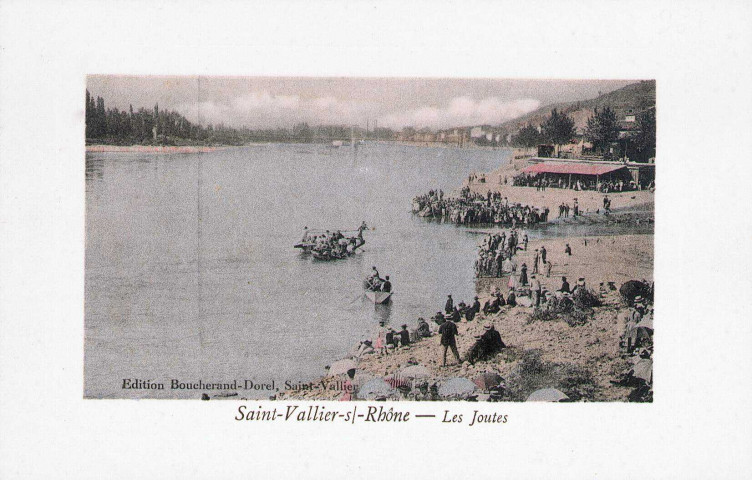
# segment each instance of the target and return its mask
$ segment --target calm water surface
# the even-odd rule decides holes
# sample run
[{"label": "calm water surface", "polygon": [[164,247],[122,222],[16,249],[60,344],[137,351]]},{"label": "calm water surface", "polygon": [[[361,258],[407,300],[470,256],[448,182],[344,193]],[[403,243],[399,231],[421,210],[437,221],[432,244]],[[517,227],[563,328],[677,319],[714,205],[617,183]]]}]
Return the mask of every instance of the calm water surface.
[{"label": "calm water surface", "polygon": [[[197,398],[201,392],[122,390],[124,378],[217,382],[248,379],[275,382],[310,380],[324,373],[323,367],[342,356],[360,339],[371,336],[381,318],[397,328],[403,323],[414,326],[418,317],[434,314],[450,292],[456,300],[470,300],[474,294],[473,263],[479,233],[449,225],[424,221],[411,215],[411,198],[432,188],[455,189],[471,171],[490,171],[509,160],[510,151],[464,150],[369,144],[354,150],[320,145],[271,145],[227,149],[205,154],[166,155],[130,153],[88,153],[86,159],[87,217],[85,335],[85,396],[100,398]],[[362,253],[345,260],[319,263],[291,247],[300,240],[302,228],[355,229],[363,220],[376,229],[364,233],[367,243]],[[396,292],[391,306],[377,308],[363,299],[361,282],[373,264],[391,277]]]}]

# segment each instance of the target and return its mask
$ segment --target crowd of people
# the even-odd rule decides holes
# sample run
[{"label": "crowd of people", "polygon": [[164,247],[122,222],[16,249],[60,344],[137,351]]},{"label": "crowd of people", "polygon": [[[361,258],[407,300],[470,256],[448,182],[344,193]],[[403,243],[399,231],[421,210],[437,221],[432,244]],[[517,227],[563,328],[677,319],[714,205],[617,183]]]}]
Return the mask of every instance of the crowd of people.
[{"label": "crowd of people", "polygon": [[517,203],[510,203],[507,197],[502,197],[500,193],[488,191],[485,195],[478,193],[471,193],[469,187],[464,187],[458,197],[446,197],[441,190],[431,190],[426,194],[418,196],[413,199],[413,213],[422,217],[433,218],[460,225],[483,224],[512,225],[530,225],[548,222],[549,209],[528,206]]},{"label": "crowd of people", "polygon": [[504,272],[510,272],[516,270],[516,265],[512,260],[518,249],[527,250],[528,241],[528,237],[526,233],[522,234],[520,239],[520,234],[514,227],[508,234],[504,231],[494,234],[490,234],[484,238],[479,247],[478,257],[474,265],[476,277],[501,277]]},{"label": "crowd of people", "polygon": [[653,306],[651,298],[638,295],[631,299],[626,299],[631,306],[627,314],[625,329],[620,346],[623,355],[629,362],[629,367],[612,383],[633,388],[628,397],[629,401],[641,402],[652,401],[652,374],[653,340],[654,327],[653,322]]},{"label": "crowd of people", "polygon": [[512,178],[512,186],[520,186],[535,187],[536,190],[543,191],[547,188],[569,188],[577,191],[588,190],[593,190],[604,193],[629,191],[641,189],[639,185],[633,181],[624,181],[623,179],[602,181],[576,178],[572,181],[567,178],[558,175],[554,177],[547,174],[528,174],[522,173]]}]

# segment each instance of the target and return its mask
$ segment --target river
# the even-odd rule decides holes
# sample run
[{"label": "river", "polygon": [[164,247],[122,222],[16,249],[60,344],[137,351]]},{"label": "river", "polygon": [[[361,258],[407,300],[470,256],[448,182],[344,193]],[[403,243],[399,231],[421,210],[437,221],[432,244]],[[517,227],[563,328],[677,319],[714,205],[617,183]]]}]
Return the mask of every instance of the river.
[{"label": "river", "polygon": [[[219,382],[250,379],[258,383],[310,380],[324,373],[323,367],[345,354],[357,341],[372,334],[381,318],[397,328],[402,324],[415,325],[418,316],[431,316],[443,303],[447,294],[468,302],[474,293],[472,265],[478,236],[462,228],[422,220],[411,215],[411,198],[432,188],[456,189],[471,170],[490,171],[509,159],[509,150],[464,150],[369,143],[354,149],[315,145],[268,145],[225,149],[199,154],[86,153],[85,391],[86,398],[198,398],[197,391],[169,390],[169,380]],[[302,255],[292,246],[299,241],[303,228],[355,229],[363,220],[374,229],[365,232],[366,244],[362,252],[345,260],[324,263]],[[363,299],[361,282],[373,264],[391,277],[395,292],[391,305],[377,308]],[[123,390],[123,378],[167,383],[166,390]]]},{"label": "river", "polygon": [[[482,229],[470,229],[421,219],[411,214],[411,198],[432,188],[455,190],[471,171],[488,172],[509,161],[511,151],[437,148],[371,143],[356,148],[301,144],[275,144],[224,149],[198,154],[86,153],[85,390],[86,398],[198,398],[204,390],[170,390],[170,381],[216,383],[251,380],[256,383],[310,381],[324,373],[324,366],[346,354],[360,339],[371,337],[381,319],[398,329],[404,323],[414,327],[419,316],[430,317],[443,305],[447,294],[469,303],[474,295],[473,262]],[[366,244],[360,253],[344,260],[323,263],[302,254],[292,246],[300,240],[303,228],[354,229],[363,221],[373,228],[365,233]],[[363,298],[362,281],[373,265],[391,277],[395,293],[390,305],[377,307]],[[529,232],[529,238],[577,233],[577,226],[549,227]],[[163,383],[166,389],[123,389],[124,378]]]}]

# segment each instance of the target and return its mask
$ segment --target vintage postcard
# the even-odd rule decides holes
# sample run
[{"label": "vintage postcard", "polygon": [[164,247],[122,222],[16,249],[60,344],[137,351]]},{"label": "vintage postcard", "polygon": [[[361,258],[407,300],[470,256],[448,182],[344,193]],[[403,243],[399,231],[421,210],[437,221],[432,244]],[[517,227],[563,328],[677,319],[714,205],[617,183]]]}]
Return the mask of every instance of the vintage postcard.
[{"label": "vintage postcard", "polygon": [[654,324],[653,246],[656,163],[656,81],[649,79],[603,80],[551,80],[429,78],[141,76],[88,75],[85,104],[86,198],[84,397],[90,399],[454,400],[500,402],[652,402],[653,396]]},{"label": "vintage postcard", "polygon": [[752,141],[752,2],[672,2],[490,1],[268,2],[4,2],[0,3],[0,479],[40,479],[375,478],[391,475],[411,479],[625,479],[749,478],[752,471],[752,412],[744,403],[750,395],[752,281],[749,276],[752,218],[747,212],[752,171],[743,151]]}]

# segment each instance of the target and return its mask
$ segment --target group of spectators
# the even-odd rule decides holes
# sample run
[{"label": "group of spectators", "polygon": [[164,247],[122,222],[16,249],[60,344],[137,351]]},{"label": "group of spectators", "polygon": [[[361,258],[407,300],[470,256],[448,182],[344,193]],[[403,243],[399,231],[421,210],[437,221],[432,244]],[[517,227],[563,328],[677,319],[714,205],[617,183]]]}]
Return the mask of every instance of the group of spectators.
[{"label": "group of spectators", "polygon": [[594,180],[577,178],[571,181],[561,176],[556,176],[559,178],[550,177],[546,174],[528,174],[522,173],[513,177],[512,182],[513,186],[521,186],[534,187],[539,191],[545,191],[546,188],[568,188],[579,191],[584,190],[593,190],[604,193],[636,190],[640,189],[639,185],[633,181],[615,180],[598,181]]},{"label": "group of spectators", "polygon": [[509,272],[513,269],[512,258],[516,253],[518,248],[527,249],[528,239],[527,234],[522,234],[521,240],[516,229],[512,229],[508,235],[504,232],[493,234],[489,234],[483,241],[479,247],[478,258],[475,263],[475,273],[476,277],[501,277],[505,271]]},{"label": "group of spectators", "polygon": [[443,192],[433,190],[426,194],[413,198],[413,213],[423,217],[434,218],[460,225],[483,224],[512,225],[530,225],[547,222],[550,209],[533,207],[516,203],[510,203],[506,197],[502,198],[500,193],[488,191],[485,195],[477,193],[471,193],[468,187],[464,187],[461,192],[459,197],[444,197]]},{"label": "group of spectators", "polygon": [[629,401],[638,402],[652,401],[652,379],[653,335],[654,331],[652,295],[648,296],[637,295],[629,302],[631,306],[628,312],[621,344],[622,352],[629,364],[625,371],[612,383],[633,388],[628,397]]}]

